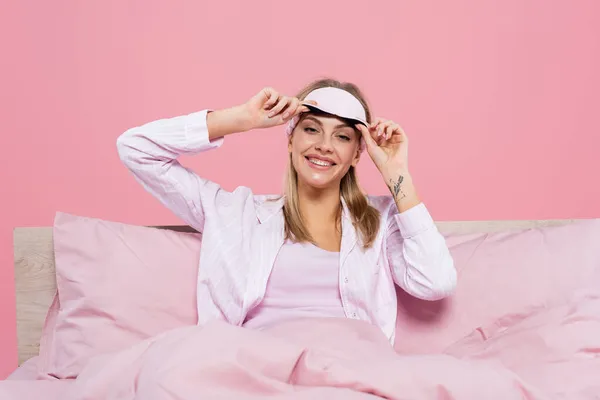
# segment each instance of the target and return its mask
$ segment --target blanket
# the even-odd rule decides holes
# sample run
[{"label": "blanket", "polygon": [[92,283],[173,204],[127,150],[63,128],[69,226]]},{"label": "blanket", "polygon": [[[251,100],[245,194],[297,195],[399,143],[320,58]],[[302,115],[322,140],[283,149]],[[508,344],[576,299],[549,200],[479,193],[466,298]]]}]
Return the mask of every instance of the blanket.
[{"label": "blanket", "polygon": [[67,398],[73,400],[128,400],[265,399],[455,399],[511,400],[516,399],[600,399],[600,296],[587,293],[558,304],[503,318],[491,326],[477,328],[472,335],[451,346],[441,355],[405,355],[396,353],[378,328],[366,322],[347,319],[325,318],[296,320],[262,331],[252,330],[216,321],[200,326],[179,328],[146,340],[116,353],[100,355],[91,359],[70,389]]}]

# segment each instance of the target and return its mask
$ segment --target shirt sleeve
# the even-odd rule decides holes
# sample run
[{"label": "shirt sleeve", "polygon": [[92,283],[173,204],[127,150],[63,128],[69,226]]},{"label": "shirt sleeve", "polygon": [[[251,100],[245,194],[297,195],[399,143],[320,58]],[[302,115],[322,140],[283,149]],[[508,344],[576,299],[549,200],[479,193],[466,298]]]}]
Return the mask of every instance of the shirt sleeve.
[{"label": "shirt sleeve", "polygon": [[203,178],[180,164],[176,159],[181,155],[189,155],[199,153],[220,147],[224,138],[210,141],[206,119],[209,109],[191,114],[153,121],[127,130],[117,140],[117,148],[120,159],[142,186],[181,219],[198,231],[202,232],[206,217],[217,212],[217,206],[230,204],[249,194],[242,191],[232,192],[225,191],[217,184]]},{"label": "shirt sleeve", "polygon": [[423,300],[437,300],[449,296],[456,288],[457,276],[453,260],[444,238],[439,231],[425,205],[421,203],[399,214],[396,205],[392,204],[388,220],[384,249],[389,266],[395,283],[408,293]]}]

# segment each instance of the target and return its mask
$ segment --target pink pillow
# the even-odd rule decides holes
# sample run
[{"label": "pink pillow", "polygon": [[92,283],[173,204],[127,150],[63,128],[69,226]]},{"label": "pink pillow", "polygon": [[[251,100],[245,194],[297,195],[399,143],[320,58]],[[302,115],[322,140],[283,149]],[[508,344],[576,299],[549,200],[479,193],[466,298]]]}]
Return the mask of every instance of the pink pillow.
[{"label": "pink pillow", "polygon": [[100,353],[116,351],[170,329],[197,323],[196,299],[195,295],[201,242],[201,234],[185,233],[131,225],[57,213],[54,225],[54,245],[58,296],[48,314],[40,346],[40,377],[75,378],[90,357]]},{"label": "pink pillow", "polygon": [[6,380],[35,380],[37,376],[38,370],[38,366],[39,356],[35,356],[25,361],[23,364],[22,364],[7,377]]},{"label": "pink pillow", "polygon": [[398,302],[399,306],[395,344],[396,350],[403,353],[437,353],[471,333],[476,328],[490,324],[499,318],[511,314],[520,314],[556,301],[568,298],[573,291],[589,284],[600,289],[600,219],[580,221],[563,226],[523,230],[517,230],[488,234],[446,235],[447,243],[453,256],[458,273],[458,284],[456,292],[451,298],[436,302],[419,301],[398,290]]}]

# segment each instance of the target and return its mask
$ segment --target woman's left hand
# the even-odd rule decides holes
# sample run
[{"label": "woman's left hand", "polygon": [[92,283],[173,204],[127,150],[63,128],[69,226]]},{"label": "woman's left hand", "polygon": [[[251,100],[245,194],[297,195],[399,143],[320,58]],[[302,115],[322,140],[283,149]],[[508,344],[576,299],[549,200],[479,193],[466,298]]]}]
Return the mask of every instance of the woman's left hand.
[{"label": "woman's left hand", "polygon": [[356,125],[360,131],[365,142],[367,151],[376,166],[384,176],[401,172],[408,172],[408,137],[400,126],[393,121],[380,118],[376,118],[368,128],[361,124]]}]

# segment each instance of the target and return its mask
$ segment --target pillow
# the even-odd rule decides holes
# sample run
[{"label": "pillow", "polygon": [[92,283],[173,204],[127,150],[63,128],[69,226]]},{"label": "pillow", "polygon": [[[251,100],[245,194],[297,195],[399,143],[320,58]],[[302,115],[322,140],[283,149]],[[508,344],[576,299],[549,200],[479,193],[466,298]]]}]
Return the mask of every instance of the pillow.
[{"label": "pillow", "polygon": [[499,318],[511,314],[520,314],[569,297],[573,291],[589,284],[600,288],[598,277],[600,270],[600,219],[579,221],[562,226],[508,231],[487,234],[445,235],[458,272],[458,283],[456,291],[452,297],[437,302],[428,302],[416,299],[398,290],[398,314],[395,343],[396,351],[403,353],[439,353],[453,343],[468,335],[477,327],[489,325]]},{"label": "pillow", "polygon": [[25,361],[23,364],[22,364],[7,377],[6,380],[35,380],[37,376],[38,370],[38,364],[39,356],[35,356]]},{"label": "pillow", "polygon": [[48,313],[40,347],[40,377],[67,379],[76,377],[89,358],[97,354],[120,350],[140,341],[171,329],[197,323],[196,299],[195,295],[201,243],[201,234],[187,233],[130,225],[60,213],[56,214],[53,234],[58,295]]}]

